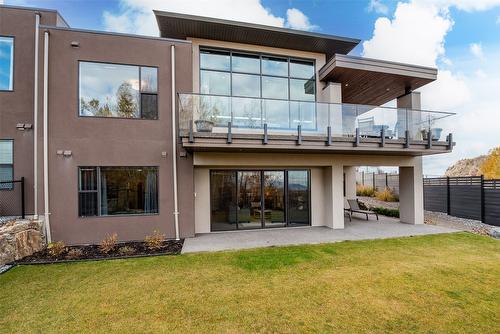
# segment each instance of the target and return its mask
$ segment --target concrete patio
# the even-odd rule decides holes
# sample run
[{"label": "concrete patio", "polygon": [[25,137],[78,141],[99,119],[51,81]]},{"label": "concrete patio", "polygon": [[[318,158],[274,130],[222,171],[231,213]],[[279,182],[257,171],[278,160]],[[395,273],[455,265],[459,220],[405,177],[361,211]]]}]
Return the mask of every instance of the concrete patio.
[{"label": "concrete patio", "polygon": [[439,226],[429,225],[413,225],[401,223],[398,219],[383,217],[378,221],[372,219],[368,221],[353,216],[351,223],[347,218],[345,222],[345,228],[336,230],[325,227],[301,227],[243,231],[236,231],[199,234],[195,237],[186,239],[181,253],[211,251],[232,250],[275,246],[327,243],[349,240],[382,239],[384,238],[403,237],[457,232],[461,230]]}]

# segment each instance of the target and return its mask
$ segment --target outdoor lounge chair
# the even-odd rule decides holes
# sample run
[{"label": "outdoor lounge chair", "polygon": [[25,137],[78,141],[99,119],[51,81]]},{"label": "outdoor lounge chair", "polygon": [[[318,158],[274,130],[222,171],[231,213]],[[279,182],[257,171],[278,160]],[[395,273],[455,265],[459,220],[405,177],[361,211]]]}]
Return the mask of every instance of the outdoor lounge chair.
[{"label": "outdoor lounge chair", "polygon": [[347,201],[349,205],[349,210],[351,214],[356,213],[365,214],[366,216],[366,220],[368,220],[368,215],[375,215],[377,220],[378,220],[378,215],[376,212],[368,210],[363,210],[359,207],[359,203],[357,199],[348,199]]}]

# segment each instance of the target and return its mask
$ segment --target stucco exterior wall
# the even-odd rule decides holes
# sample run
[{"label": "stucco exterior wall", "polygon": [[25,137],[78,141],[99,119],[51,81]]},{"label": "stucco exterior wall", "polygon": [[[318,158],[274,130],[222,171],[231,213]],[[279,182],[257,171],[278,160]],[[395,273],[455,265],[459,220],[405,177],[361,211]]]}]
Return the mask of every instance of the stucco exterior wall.
[{"label": "stucco exterior wall", "polygon": [[[34,137],[33,129],[22,131],[16,129],[17,123],[29,124],[33,125],[34,121],[33,111],[34,105],[34,92],[33,83],[34,79],[35,21],[35,13],[31,10],[16,8],[0,7],[0,36],[14,37],[14,66],[13,91],[0,91],[0,139],[14,139],[14,180],[25,176],[25,195],[26,211],[28,215],[34,214],[34,176],[33,159]],[[40,10],[40,24],[55,25],[57,20],[57,12]],[[20,203],[11,203],[19,208],[10,208],[15,212],[20,212]]]},{"label": "stucco exterior wall", "polygon": [[[63,240],[68,244],[90,243],[98,242],[108,234],[117,233],[120,240],[141,240],[156,229],[171,238],[175,236],[173,213],[173,192],[171,104],[171,41],[102,34],[87,33],[51,28],[49,50],[49,176],[50,220],[53,240]],[[158,120],[126,119],[90,117],[80,117],[78,112],[79,60],[150,66],[158,66]],[[78,217],[78,166],[159,166],[159,215]],[[179,195],[181,236],[191,236],[194,232],[194,223],[192,219],[193,193],[191,156],[179,157]],[[191,89],[191,45],[187,43],[176,43],[176,86],[178,90]],[[55,154],[59,150],[67,150],[72,152],[71,158]],[[79,48],[71,48],[71,41],[79,42]]]}]

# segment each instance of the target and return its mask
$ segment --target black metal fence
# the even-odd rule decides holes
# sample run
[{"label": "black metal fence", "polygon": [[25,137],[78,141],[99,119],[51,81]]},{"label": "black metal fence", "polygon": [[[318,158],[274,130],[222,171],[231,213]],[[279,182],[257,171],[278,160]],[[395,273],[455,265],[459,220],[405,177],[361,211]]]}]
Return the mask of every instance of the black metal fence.
[{"label": "black metal fence", "polygon": [[0,221],[7,220],[13,218],[19,218],[17,217],[25,218],[25,181],[23,176],[20,180],[4,181],[0,181]]},{"label": "black metal fence", "polygon": [[481,176],[473,177],[456,177],[424,178],[424,209],[426,210],[446,213],[452,216],[478,220],[491,225],[500,226],[500,180],[486,180]]},{"label": "black metal fence", "polygon": [[399,175],[395,173],[385,173],[367,172],[361,171],[363,172],[357,172],[356,179],[357,184],[374,188],[377,191],[381,191],[387,188],[391,189],[395,195],[399,195]]}]

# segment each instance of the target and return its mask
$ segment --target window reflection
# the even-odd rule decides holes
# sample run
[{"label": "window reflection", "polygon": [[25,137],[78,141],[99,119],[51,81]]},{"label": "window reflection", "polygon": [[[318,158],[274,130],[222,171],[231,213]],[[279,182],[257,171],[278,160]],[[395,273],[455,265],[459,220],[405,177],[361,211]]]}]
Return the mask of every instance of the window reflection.
[{"label": "window reflection", "polygon": [[80,74],[79,91],[79,116],[86,116],[136,118],[153,119],[157,119],[157,68],[126,65],[86,62],[80,62],[79,67]]},{"label": "window reflection", "polygon": [[229,52],[225,52],[208,50],[202,50],[200,53],[200,68],[205,69],[209,69],[226,71],[230,71],[230,57]]},{"label": "window reflection", "polygon": [[291,60],[290,63],[290,77],[308,79],[314,77],[314,65],[310,62],[301,61],[297,60]]},{"label": "window reflection", "polygon": [[260,74],[260,61],[259,56],[254,55],[240,54],[232,54],[232,72],[238,72],[251,73]]},{"label": "window reflection", "polygon": [[212,71],[201,71],[200,80],[200,91],[202,94],[225,95],[230,95],[230,77],[229,73]]},{"label": "window reflection", "polygon": [[271,98],[287,100],[288,98],[288,78],[271,77],[263,76],[262,79],[262,98]]},{"label": "window reflection", "polygon": [[262,74],[272,75],[279,76],[288,76],[288,63],[287,59],[263,56],[262,59]]},{"label": "window reflection", "polygon": [[0,90],[13,90],[13,74],[14,52],[14,38],[10,37],[6,37],[0,36]]},{"label": "window reflection", "polygon": [[233,73],[232,76],[232,96],[253,97],[260,97],[260,77],[256,75],[239,74]]}]

